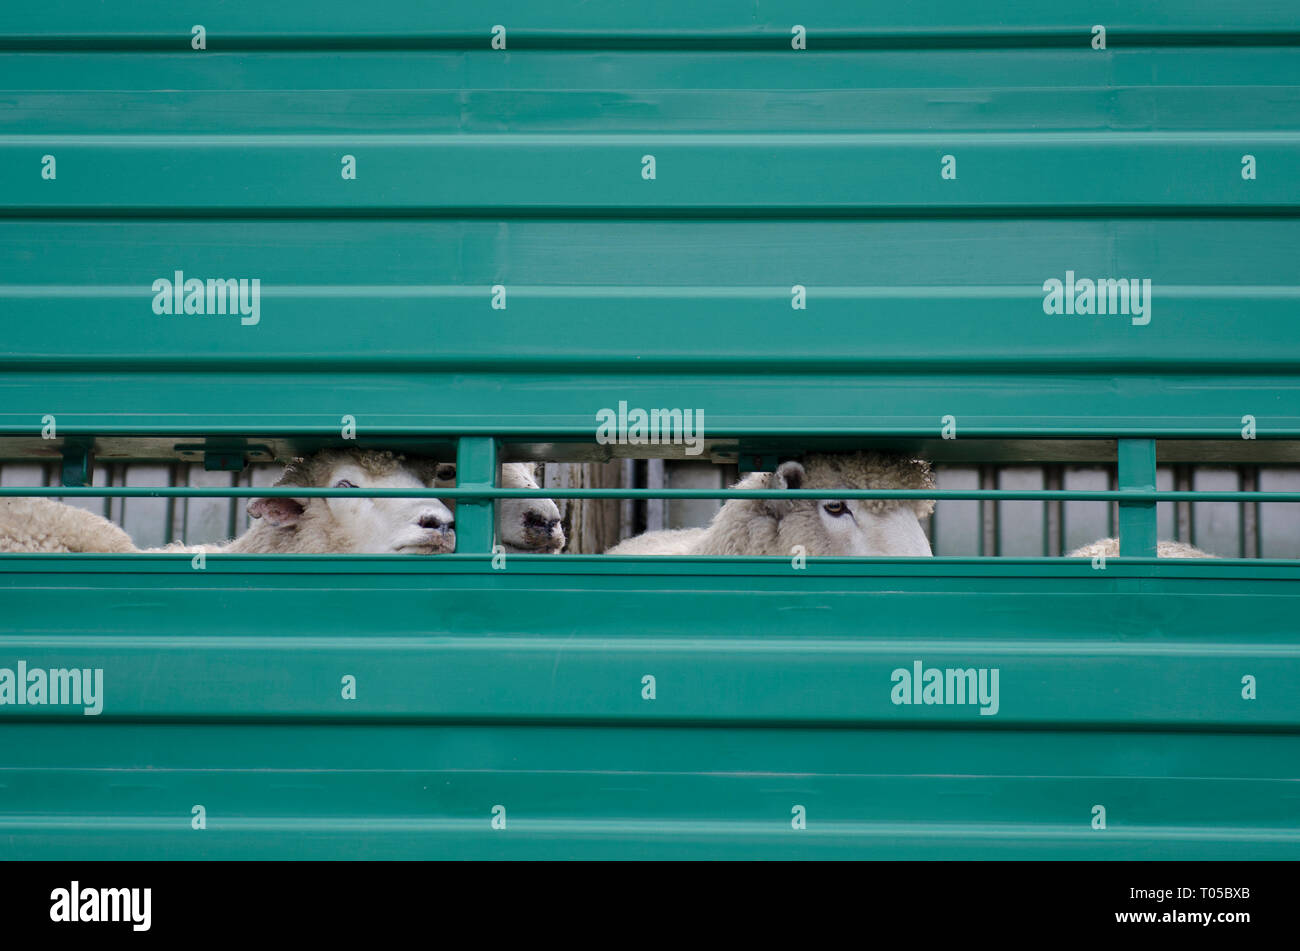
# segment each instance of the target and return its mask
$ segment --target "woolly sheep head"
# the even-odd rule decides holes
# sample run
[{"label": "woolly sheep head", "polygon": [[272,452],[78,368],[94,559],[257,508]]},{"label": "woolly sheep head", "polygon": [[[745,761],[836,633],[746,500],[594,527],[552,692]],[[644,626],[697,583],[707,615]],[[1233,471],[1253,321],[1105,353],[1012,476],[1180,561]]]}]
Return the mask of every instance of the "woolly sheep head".
[{"label": "woolly sheep head", "polygon": [[834,489],[935,489],[928,462],[882,453],[863,452],[844,454],[811,454],[804,462],[785,462],[773,473],[751,473],[736,488],[771,489],[828,489],[825,499],[767,499],[741,502],[762,518],[750,528],[757,545],[774,553],[785,554],[799,544],[811,555],[876,556],[932,556],[932,552],[919,520],[933,512],[932,500],[910,500],[836,499]]},{"label": "woolly sheep head", "polygon": [[[566,537],[562,527],[559,509],[553,500],[542,498],[526,499],[500,499],[496,501],[496,537],[507,553],[527,553],[554,554],[560,552],[566,544]],[[509,488],[540,488],[531,466],[524,463],[504,463],[501,467],[501,486]],[[456,483],[456,468],[454,464],[444,463],[438,465],[436,486],[441,487],[454,487]],[[453,512],[456,503],[449,499]]]},{"label": "woolly sheep head", "polygon": [[[251,500],[247,512],[267,528],[297,534],[325,552],[348,554],[440,554],[455,551],[454,513],[437,498],[315,498],[265,497]],[[379,451],[352,449],[320,451],[288,466],[276,486],[288,486],[387,489],[423,489],[433,487],[437,463]]]}]

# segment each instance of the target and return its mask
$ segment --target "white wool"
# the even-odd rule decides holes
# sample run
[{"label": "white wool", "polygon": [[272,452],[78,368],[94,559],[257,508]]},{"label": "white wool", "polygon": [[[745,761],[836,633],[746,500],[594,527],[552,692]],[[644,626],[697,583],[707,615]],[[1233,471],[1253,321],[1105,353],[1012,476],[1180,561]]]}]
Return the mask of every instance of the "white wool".
[{"label": "white wool", "polygon": [[[1214,558],[1218,557],[1186,543],[1173,540],[1159,540],[1157,544],[1157,556],[1171,558]],[[1091,558],[1100,556],[1111,557],[1120,557],[1119,539],[1111,537],[1099,540],[1074,550],[1066,557],[1080,557]]]},{"label": "white wool", "polygon": [[[406,553],[435,554],[453,551],[455,542],[452,512],[436,498],[389,499],[265,497],[251,500],[248,509],[255,521],[246,533],[225,544],[189,546],[177,543],[148,552],[275,553]],[[13,499],[0,506],[0,551],[93,552],[140,552],[121,528],[89,512],[45,499]],[[372,450],[323,450],[288,466],[276,486],[331,487],[343,479],[360,488],[430,488],[436,463]]]},{"label": "white wool", "polygon": [[137,550],[129,537],[121,528],[104,518],[82,509],[45,498],[0,498],[0,552],[93,553],[133,552]]},{"label": "white wool", "polygon": [[801,549],[806,555],[928,556],[932,554],[918,518],[933,511],[933,500],[838,500],[834,489],[933,489],[935,485],[927,462],[884,453],[809,454],[803,465],[789,461],[770,473],[751,473],[734,486],[739,489],[828,489],[823,499],[731,499],[726,502],[707,528],[646,533],[619,543],[608,550],[606,554],[665,555],[770,555],[789,557]]}]

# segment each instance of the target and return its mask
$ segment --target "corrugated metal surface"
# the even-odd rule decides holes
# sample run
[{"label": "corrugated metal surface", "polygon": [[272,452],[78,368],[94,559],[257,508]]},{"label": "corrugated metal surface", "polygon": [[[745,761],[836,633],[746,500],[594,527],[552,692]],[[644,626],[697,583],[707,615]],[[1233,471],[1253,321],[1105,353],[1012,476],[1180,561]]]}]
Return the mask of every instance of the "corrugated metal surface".
[{"label": "corrugated metal surface", "polygon": [[[1296,597],[1294,572],[1197,570],[1162,579],[1154,568],[1110,569],[1105,580],[1043,564],[884,566],[814,564],[801,576],[780,565],[660,566],[628,574],[602,571],[598,559],[552,559],[493,574],[461,556],[447,556],[434,574],[408,562],[310,569],[271,557],[250,568],[214,563],[203,574],[157,560],[132,573],[84,559],[56,578],[28,564],[7,577],[6,612],[32,662],[105,668],[105,711],[92,726],[43,710],[7,727],[4,833],[16,855],[770,856],[1293,856],[1297,847],[1295,763],[1299,653],[1292,635]],[[982,718],[974,706],[893,706],[889,671],[930,664],[1000,668],[999,712]],[[94,631],[70,629],[51,610],[67,586],[103,609]],[[1240,699],[1242,672],[1258,677],[1260,701]],[[205,806],[208,830],[190,829],[191,806]],[[357,677],[357,700],[341,699],[340,677]],[[1090,829],[1094,804],[1107,808],[1107,830]],[[793,806],[805,806],[809,828],[791,829]],[[493,806],[506,806],[507,829],[492,830]],[[644,675],[656,676],[656,700],[642,699]],[[1244,635],[1239,604],[1251,604],[1250,633]]]},{"label": "corrugated metal surface", "polygon": [[[1037,465],[1121,459],[1120,486],[1136,486],[1157,444],[1180,466],[1180,439],[1224,440],[1204,462],[1292,462],[1299,432],[1300,26],[1290,3],[1011,3],[992,16],[969,3],[665,3],[646,11],[581,3],[430,6],[294,2],[69,4],[0,14],[0,430],[24,457],[52,458],[37,436],[45,418],[110,445],[144,437],[336,438],[345,414],[372,438],[486,436],[554,443],[555,459],[592,441],[595,412],[617,404],[705,408],[713,457],[892,439],[967,465],[1008,461],[1008,438],[1037,439]],[[103,669],[103,711],[92,718],[51,706],[0,706],[0,846],[12,857],[1300,857],[1300,568],[1293,564],[995,561],[757,563],[523,557],[494,572],[479,525],[460,554],[435,558],[214,558],[199,572],[185,559],[0,556],[0,667]],[[1044,282],[1069,273],[1153,281],[1150,321],[1044,314]],[[155,280],[259,279],[258,318],[155,313]],[[977,703],[894,703],[895,671],[997,670],[997,694]],[[461,469],[491,471],[488,444],[465,442]],[[1155,533],[1155,508],[1128,505],[1118,522]],[[1068,502],[1041,532],[1072,541]],[[1183,514],[1227,540],[1213,509]],[[1258,439],[1241,440],[1242,416],[1256,417]],[[1002,524],[1021,524],[1031,511],[1002,508]]]}]

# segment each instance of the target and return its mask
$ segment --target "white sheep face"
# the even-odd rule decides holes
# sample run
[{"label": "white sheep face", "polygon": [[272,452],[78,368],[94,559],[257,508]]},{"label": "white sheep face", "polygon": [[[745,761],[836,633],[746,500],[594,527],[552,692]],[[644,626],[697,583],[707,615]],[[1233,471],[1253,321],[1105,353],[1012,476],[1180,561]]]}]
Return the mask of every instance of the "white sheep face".
[{"label": "white sheep face", "polygon": [[[790,556],[928,557],[933,555],[919,520],[932,512],[933,502],[890,502],[879,500],[846,500],[838,497],[843,490],[876,488],[929,490],[935,488],[927,462],[887,453],[810,454],[807,469],[797,461],[784,462],[773,472],[751,472],[735,485],[736,489],[774,491],[772,498],[754,499],[741,496],[726,501],[707,528],[648,532],[614,546],[607,553],[619,555]],[[790,498],[781,490],[816,490],[817,498]]]},{"label": "white sheep face", "polygon": [[[931,557],[932,552],[914,507],[906,504],[884,504],[871,500],[836,500],[833,495],[828,499],[808,500],[770,500],[765,505],[767,515],[776,520],[777,552],[788,551],[796,545],[802,545],[809,555],[903,557]],[[829,479],[843,488],[867,488],[871,480],[866,469],[860,467],[838,475],[823,462],[814,462],[816,478],[811,478],[800,462],[784,462],[771,476],[755,475],[753,485],[776,489],[825,488],[834,493],[834,487],[825,485]]]},{"label": "white sheep face", "polygon": [[[249,515],[261,521],[259,526],[231,545],[234,551],[294,550],[295,541],[279,541],[279,532],[287,532],[286,539],[312,539],[306,549],[345,554],[442,554],[454,551],[453,513],[437,498],[298,498],[277,496],[254,499],[248,506]],[[380,476],[344,455],[329,468],[327,477],[315,481],[321,487],[384,489],[424,489],[429,486],[409,467],[398,466]],[[245,542],[256,538],[256,544]]]},{"label": "white sheep face", "polygon": [[[324,503],[343,536],[351,540],[355,553],[377,553],[439,554],[453,552],[455,545],[452,512],[436,498],[329,498],[318,500]],[[344,462],[334,467],[330,477],[330,486],[384,489],[423,489],[427,486],[408,469],[400,467],[386,476],[376,477],[354,463]]]},{"label": "white sheep face", "polygon": [[[497,533],[503,547],[512,552],[554,554],[563,550],[566,540],[558,507],[552,499],[502,499],[497,502]],[[516,488],[540,488],[528,465],[518,463],[508,463],[502,466],[502,485]]]},{"label": "white sheep face", "polygon": [[[496,536],[506,553],[556,554],[563,550],[566,540],[558,507],[552,499],[534,498],[530,499],[497,499],[496,504]],[[540,488],[530,465],[523,463],[503,463],[500,470],[501,475],[500,486],[507,488]],[[434,485],[440,488],[451,488],[456,486],[456,468],[454,464],[444,463],[438,466]],[[452,500],[451,507],[454,512],[455,504]]]},{"label": "white sheep face", "polygon": [[882,514],[873,514],[861,500],[817,501],[817,514],[823,533],[822,538],[826,549],[819,554],[858,556],[874,556],[931,557],[932,551],[918,519],[911,507],[900,506]]}]

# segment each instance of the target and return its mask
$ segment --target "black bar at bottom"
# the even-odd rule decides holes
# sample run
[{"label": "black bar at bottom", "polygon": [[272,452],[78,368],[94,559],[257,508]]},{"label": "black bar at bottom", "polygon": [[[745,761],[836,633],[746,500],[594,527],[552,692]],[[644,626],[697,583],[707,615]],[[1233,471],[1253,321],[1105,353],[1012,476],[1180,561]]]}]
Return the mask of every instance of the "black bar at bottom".
[{"label": "black bar at bottom", "polygon": [[589,936],[605,945],[637,937],[675,945],[724,936],[729,946],[751,931],[768,943],[786,931],[805,944],[842,943],[833,934],[867,946],[888,935],[907,939],[906,947],[932,947],[935,938],[954,938],[982,945],[1008,937],[1076,936],[1182,940],[1199,935],[1224,944],[1295,932],[1295,864],[1271,862],[1045,862],[631,863],[11,862],[0,864],[0,931],[9,939],[135,940],[291,937],[298,947],[315,938],[337,948],[340,941],[406,933],[414,940],[461,944],[500,941],[512,932],[531,944]]}]

